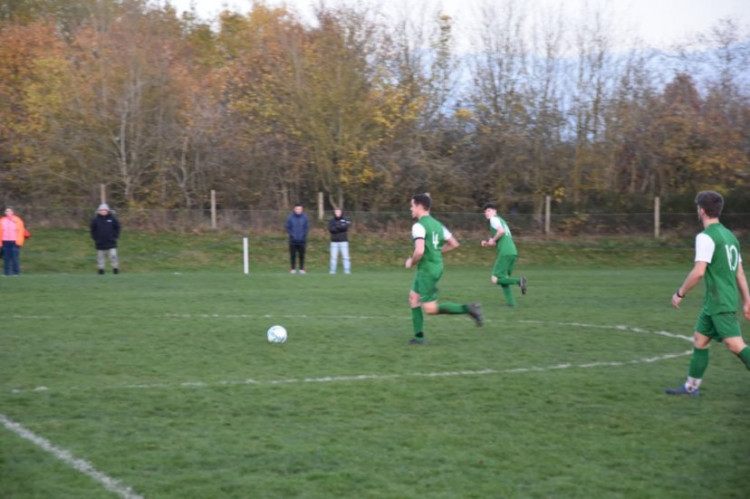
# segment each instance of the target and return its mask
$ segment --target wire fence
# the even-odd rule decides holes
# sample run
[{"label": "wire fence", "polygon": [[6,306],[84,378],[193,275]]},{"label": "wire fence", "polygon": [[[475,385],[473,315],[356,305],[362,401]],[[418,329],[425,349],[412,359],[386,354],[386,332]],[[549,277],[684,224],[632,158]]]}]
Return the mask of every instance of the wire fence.
[{"label": "wire fence", "polygon": [[[209,210],[161,210],[123,209],[115,212],[122,225],[130,230],[183,232],[216,230],[233,231],[240,233],[273,234],[283,233],[284,223],[290,212],[285,210],[217,210],[214,214]],[[501,215],[507,222],[516,236],[631,236],[653,236],[657,233],[654,213],[551,213],[547,234],[544,215],[510,213]],[[32,231],[34,227],[61,228],[87,228],[95,212],[89,208],[54,209],[46,207],[18,206],[14,209]],[[369,212],[355,211],[344,213],[352,222],[351,233],[400,234],[410,229],[412,222],[409,211],[387,212]],[[455,232],[468,234],[486,233],[488,225],[482,213],[433,211],[433,215]],[[695,212],[689,213],[660,213],[658,235],[682,237],[695,234],[700,228]],[[732,213],[722,215],[722,223],[739,235],[750,235],[750,213]],[[312,230],[325,234],[329,212],[321,219],[314,213],[308,212]]]}]

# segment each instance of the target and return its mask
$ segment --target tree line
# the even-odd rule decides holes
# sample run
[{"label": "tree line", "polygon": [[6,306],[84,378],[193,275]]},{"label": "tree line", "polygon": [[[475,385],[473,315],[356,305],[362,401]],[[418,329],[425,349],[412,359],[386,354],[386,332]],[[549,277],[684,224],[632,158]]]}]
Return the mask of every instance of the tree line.
[{"label": "tree line", "polygon": [[655,196],[688,206],[697,190],[711,188],[750,206],[750,126],[750,34],[738,23],[726,19],[666,53],[633,43],[619,49],[606,12],[590,12],[586,19],[572,24],[559,11],[538,16],[518,0],[486,2],[469,50],[456,50],[456,21],[438,11],[424,23],[388,18],[368,7],[317,7],[314,22],[304,21],[293,10],[256,3],[248,14],[225,11],[211,22],[142,0],[0,0],[0,193],[5,204],[84,206],[98,202],[100,184],[106,185],[112,205],[130,208],[192,209],[208,207],[210,190],[220,192],[219,207],[239,210],[286,208],[299,201],[313,206],[322,191],[329,205],[374,212],[404,207],[413,193],[427,191],[437,198],[443,211],[473,210],[492,199],[508,210],[540,213],[545,195],[569,210],[647,210]]}]

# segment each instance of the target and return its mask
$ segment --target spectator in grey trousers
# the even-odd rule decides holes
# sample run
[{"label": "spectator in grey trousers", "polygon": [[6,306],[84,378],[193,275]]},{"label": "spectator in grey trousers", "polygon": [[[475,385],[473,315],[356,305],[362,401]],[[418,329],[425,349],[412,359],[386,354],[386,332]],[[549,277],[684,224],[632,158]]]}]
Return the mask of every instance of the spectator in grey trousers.
[{"label": "spectator in grey trousers", "polygon": [[351,224],[350,220],[344,217],[341,209],[337,208],[333,210],[333,216],[328,223],[328,229],[330,233],[330,274],[336,274],[339,253],[341,254],[344,274],[350,274],[351,270],[348,237],[348,230]]}]

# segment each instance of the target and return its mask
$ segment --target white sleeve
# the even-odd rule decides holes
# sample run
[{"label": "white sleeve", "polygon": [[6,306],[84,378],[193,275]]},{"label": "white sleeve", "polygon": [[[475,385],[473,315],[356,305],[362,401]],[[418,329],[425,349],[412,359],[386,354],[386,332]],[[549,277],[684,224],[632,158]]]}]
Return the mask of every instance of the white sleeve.
[{"label": "white sleeve", "polygon": [[491,227],[497,231],[499,231],[502,229],[502,225],[499,218],[500,217],[494,216],[490,219],[490,223]]},{"label": "white sleeve", "polygon": [[709,236],[704,233],[701,233],[696,236],[695,247],[695,262],[702,262],[711,263],[715,249],[715,243]]},{"label": "white sleeve", "polygon": [[453,237],[452,233],[446,228],[448,227],[443,226],[443,237],[445,241],[447,241]]},{"label": "white sleeve", "polygon": [[426,233],[424,226],[418,223],[414,223],[412,227],[412,238],[413,240],[420,239],[425,239]]}]

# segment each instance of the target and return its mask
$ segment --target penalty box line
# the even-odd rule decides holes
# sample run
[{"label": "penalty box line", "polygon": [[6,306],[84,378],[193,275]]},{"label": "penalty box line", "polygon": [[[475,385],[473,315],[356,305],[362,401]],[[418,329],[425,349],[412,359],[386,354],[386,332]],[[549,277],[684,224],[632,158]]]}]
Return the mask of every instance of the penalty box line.
[{"label": "penalty box line", "polygon": [[419,372],[400,374],[366,374],[347,376],[336,376],[293,378],[274,380],[263,380],[249,379],[233,381],[222,381],[214,383],[194,382],[188,382],[171,385],[161,384],[123,385],[123,388],[142,389],[167,388],[209,388],[213,387],[245,385],[270,386],[294,384],[371,381],[413,378],[427,378],[492,375],[530,373],[539,373],[571,369],[582,369],[602,367],[617,367],[658,362],[690,355],[692,351],[683,352],[627,361],[594,362],[579,364],[561,364],[543,367],[534,366],[499,370],[493,369],[442,371],[434,372]]},{"label": "penalty box line", "polygon": [[83,459],[74,457],[70,451],[55,445],[48,440],[34,433],[18,423],[11,420],[4,415],[0,413],[0,423],[10,431],[22,438],[31,442],[57,459],[63,462],[77,471],[90,477],[100,484],[107,490],[115,494],[124,499],[143,499],[143,496],[136,493],[130,487],[123,485],[120,481],[113,478],[98,470],[89,462]]},{"label": "penalty box line", "polygon": [[[214,383],[196,382],[187,382],[176,384],[151,384],[123,385],[122,388],[135,389],[193,388],[247,385],[278,385],[308,383],[354,382],[359,381],[396,379],[412,377],[423,377],[427,378],[438,377],[472,376],[526,373],[536,373],[579,368],[616,367],[657,362],[689,355],[693,352],[689,351],[627,361],[595,362],[580,364],[561,364],[544,367],[537,366],[499,370],[492,369],[448,371],[383,375],[365,374],[361,375],[296,378],[266,381],[251,379],[235,381],[222,381]],[[79,472],[92,478],[106,489],[124,499],[143,499],[143,497],[119,481],[96,469],[90,462],[73,456],[71,452],[53,444],[48,440],[32,432],[21,425],[0,414],[0,422],[10,431],[34,444]],[[649,334],[654,334],[691,341],[688,337],[664,331],[653,331],[621,325],[613,326],[526,320],[519,320],[520,323],[547,324],[560,327],[573,327],[621,330]],[[30,391],[40,392],[49,390],[45,387],[38,387]],[[47,316],[27,316],[24,318],[50,318]],[[13,393],[22,393],[28,390],[12,390]],[[218,317],[217,315],[209,314],[201,317]],[[71,387],[75,389],[86,389],[82,387]]]},{"label": "penalty box line", "polygon": [[[128,384],[108,388],[143,389],[200,388],[246,385],[279,385],[301,383],[350,382],[352,381],[381,380],[415,377],[438,377],[461,376],[492,375],[555,371],[556,370],[604,367],[618,367],[637,364],[645,364],[687,356],[691,354],[692,350],[646,358],[626,361],[594,362],[575,365],[568,363],[542,367],[537,366],[513,368],[501,370],[491,369],[445,371],[428,373],[378,374],[365,374],[345,376],[333,376],[294,378],[275,380],[258,380],[250,378],[242,380],[228,380],[213,382],[191,381],[171,384],[163,383]],[[651,334],[693,342],[690,337],[665,331],[652,331],[641,328],[624,325],[601,325],[572,322],[560,322],[536,320],[517,320],[521,323],[549,325],[557,327],[570,327],[627,331],[639,334]],[[16,394],[31,392],[47,392],[50,388],[43,386],[30,389],[11,389],[10,392]],[[198,314],[191,317],[222,318],[220,314]],[[71,386],[68,390],[92,390],[96,387]],[[167,314],[172,317],[189,318],[191,314]],[[285,317],[311,318],[305,315]],[[375,318],[377,317],[360,316],[359,318]]]},{"label": "penalty box line", "polygon": [[[345,376],[332,376],[278,379],[274,380],[260,380],[249,378],[242,380],[229,380],[213,382],[194,381],[170,384],[166,383],[137,384],[119,385],[108,389],[137,389],[146,390],[155,389],[208,388],[249,385],[258,386],[272,386],[296,384],[373,381],[413,378],[426,378],[491,375],[538,373],[575,369],[583,369],[605,367],[620,367],[641,364],[653,363],[691,355],[693,351],[688,351],[626,361],[594,362],[575,364],[568,363],[542,367],[538,366],[512,368],[499,370],[495,369],[463,370],[428,372],[419,372],[399,374],[365,374]],[[48,392],[49,388],[41,386],[30,390],[14,389],[10,391],[16,394],[30,392]],[[68,390],[91,390],[97,388],[73,386]]]},{"label": "penalty box line", "polygon": [[[395,319],[391,316],[355,315],[331,315],[285,314],[229,314],[207,313],[166,313],[153,316],[157,318],[176,319],[298,319],[306,320],[311,319],[327,319],[331,318],[349,320],[374,320]],[[692,342],[692,337],[666,331],[652,331],[637,327],[625,325],[603,325],[574,322],[564,322],[526,319],[517,319],[517,323],[548,325],[562,327],[575,327],[591,329],[606,329],[658,335],[686,340]],[[47,315],[43,314],[35,315],[11,314],[9,315],[0,315],[0,319],[4,318],[26,320],[70,320],[93,319],[100,320],[102,316],[94,315]],[[397,318],[397,320],[411,320],[406,316]],[[504,323],[510,322],[509,318],[500,320]],[[495,322],[491,319],[485,319],[486,323]],[[119,318],[116,316],[108,316],[112,318]]]}]

